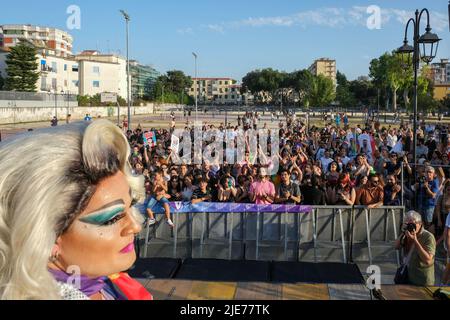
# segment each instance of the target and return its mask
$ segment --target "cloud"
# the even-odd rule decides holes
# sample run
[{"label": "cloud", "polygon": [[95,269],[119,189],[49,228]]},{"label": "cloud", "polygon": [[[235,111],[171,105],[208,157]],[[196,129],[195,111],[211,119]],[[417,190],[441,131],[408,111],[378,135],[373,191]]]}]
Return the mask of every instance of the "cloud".
[{"label": "cloud", "polygon": [[192,28],[188,27],[188,28],[177,29],[177,31],[176,32],[181,35],[194,35],[194,32]]},{"label": "cloud", "polygon": [[[206,25],[207,29],[213,32],[224,33],[229,29],[272,27],[298,27],[305,28],[315,26],[333,28],[339,28],[355,26],[367,26],[367,20],[371,14],[366,11],[368,7],[362,6],[354,6],[350,8],[341,8],[329,7],[299,12],[291,15],[279,16],[257,17],[250,17],[245,19],[214,24]],[[381,8],[381,26],[385,25],[394,21],[404,25],[411,16],[412,18],[415,12],[391,8]],[[446,15],[436,12],[431,12],[432,16],[432,27],[439,31],[444,30],[448,24]]]},{"label": "cloud", "polygon": [[224,32],[224,26],[223,26],[219,24],[210,24],[206,26],[210,31],[221,33],[223,34]]}]

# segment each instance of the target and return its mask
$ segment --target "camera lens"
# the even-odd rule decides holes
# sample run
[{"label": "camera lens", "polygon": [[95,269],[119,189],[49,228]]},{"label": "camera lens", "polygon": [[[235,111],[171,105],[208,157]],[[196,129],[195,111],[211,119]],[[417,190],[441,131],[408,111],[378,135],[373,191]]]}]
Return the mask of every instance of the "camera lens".
[{"label": "camera lens", "polygon": [[415,232],[416,230],[416,225],[413,223],[409,223],[408,225],[407,223],[407,227],[406,229],[410,232]]}]

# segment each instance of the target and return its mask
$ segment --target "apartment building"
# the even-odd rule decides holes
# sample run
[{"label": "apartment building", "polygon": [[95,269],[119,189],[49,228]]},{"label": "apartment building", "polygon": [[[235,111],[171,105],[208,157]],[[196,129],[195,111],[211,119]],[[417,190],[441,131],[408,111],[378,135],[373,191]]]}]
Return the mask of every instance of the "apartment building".
[{"label": "apartment building", "polygon": [[244,100],[241,94],[241,86],[237,84],[237,81],[231,78],[193,78],[193,84],[189,91],[189,95],[195,99],[196,94],[197,96],[199,104],[230,105],[235,104],[233,105],[243,104]]},{"label": "apartment building", "polygon": [[150,66],[146,65],[141,65],[138,61],[132,60],[130,62],[131,86],[131,91],[133,100],[146,98],[150,96],[154,85],[160,75],[160,73]]},{"label": "apartment building", "polygon": [[104,92],[109,92],[116,93],[120,96],[126,99],[127,97],[127,63],[125,58],[114,54],[101,54],[100,52],[92,50],[87,50],[74,57],[78,64],[79,80],[79,95],[88,95],[92,96]]},{"label": "apartment building", "polygon": [[314,61],[314,62],[308,69],[314,76],[322,75],[332,80],[335,87],[337,86],[337,75],[336,60],[334,60],[327,58],[321,58]]},{"label": "apartment building", "polygon": [[[16,46],[20,41],[24,41],[36,47],[39,76],[37,87],[38,92],[66,93],[92,96],[104,92],[116,93],[123,98],[127,99],[127,62],[125,58],[115,54],[102,54],[95,50],[86,50],[77,55],[72,54],[73,39],[71,35],[59,29],[27,25],[2,25],[0,29],[0,72],[3,78],[7,78],[6,67],[6,59],[12,47]],[[141,98],[149,95],[149,91],[159,75],[155,69],[149,66],[140,65],[137,61],[130,61],[130,78],[132,99]]]},{"label": "apartment building", "polygon": [[437,100],[441,100],[450,95],[450,63],[448,59],[441,59],[441,61],[436,63],[431,64],[430,76],[432,81],[433,85],[434,98]]},{"label": "apartment building", "polygon": [[49,55],[54,55],[60,57],[68,57],[72,54],[73,42],[73,38],[71,35],[64,31],[54,28],[20,24],[13,24],[9,25],[0,25],[0,48],[7,49],[16,45],[21,41],[26,41],[33,44],[38,50],[38,52],[44,56]]},{"label": "apartment building", "polygon": [[436,63],[431,64],[431,69],[432,81],[435,83],[445,83],[450,82],[450,63],[448,59],[441,59],[441,61]]}]

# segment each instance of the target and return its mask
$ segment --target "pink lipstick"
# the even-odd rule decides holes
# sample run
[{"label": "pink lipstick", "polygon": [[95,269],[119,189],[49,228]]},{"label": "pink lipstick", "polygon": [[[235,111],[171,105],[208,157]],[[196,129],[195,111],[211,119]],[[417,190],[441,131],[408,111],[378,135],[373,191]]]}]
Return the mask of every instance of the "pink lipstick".
[{"label": "pink lipstick", "polygon": [[134,243],[131,243],[128,245],[119,252],[123,254],[129,253],[133,251],[134,251]]}]

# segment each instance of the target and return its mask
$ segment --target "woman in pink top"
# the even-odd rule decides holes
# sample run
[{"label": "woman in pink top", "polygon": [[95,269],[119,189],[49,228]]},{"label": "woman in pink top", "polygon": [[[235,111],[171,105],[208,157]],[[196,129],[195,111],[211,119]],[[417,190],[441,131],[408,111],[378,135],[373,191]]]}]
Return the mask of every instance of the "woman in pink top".
[{"label": "woman in pink top", "polygon": [[274,184],[268,179],[266,169],[264,168],[259,168],[258,173],[258,177],[259,179],[251,184],[249,192],[251,202],[258,204],[272,204],[274,201],[276,193]]}]

